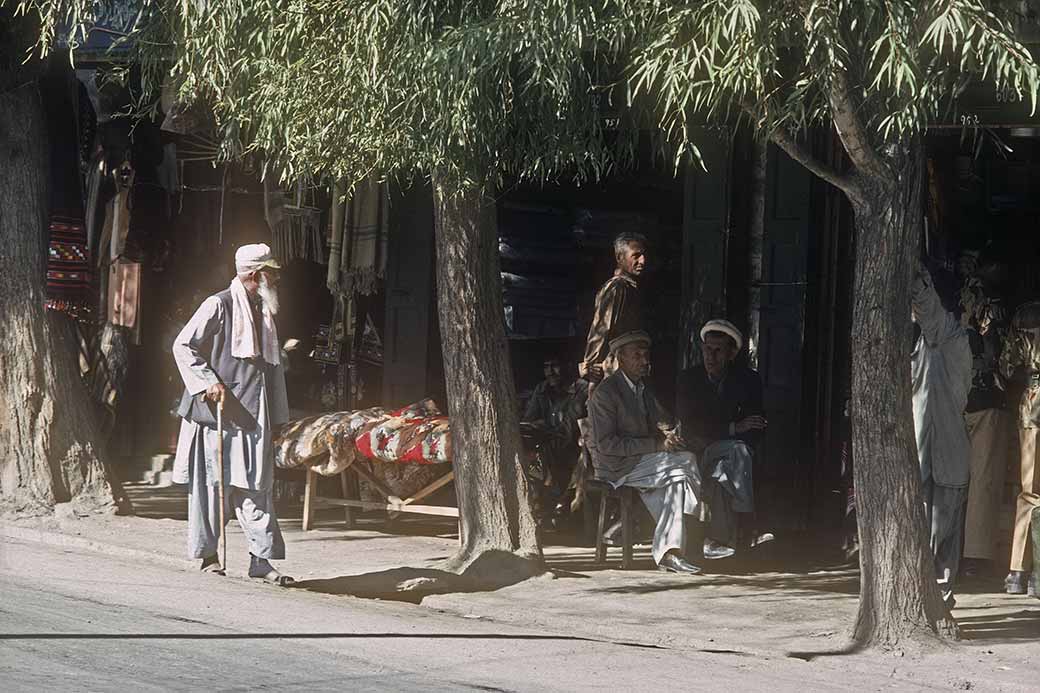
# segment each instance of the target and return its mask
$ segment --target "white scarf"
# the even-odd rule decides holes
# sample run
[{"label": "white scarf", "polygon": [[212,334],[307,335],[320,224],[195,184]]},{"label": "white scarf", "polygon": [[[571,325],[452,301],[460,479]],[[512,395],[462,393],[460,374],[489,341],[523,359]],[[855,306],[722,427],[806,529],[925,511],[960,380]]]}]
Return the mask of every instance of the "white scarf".
[{"label": "white scarf", "polygon": [[232,357],[246,359],[262,357],[267,363],[277,366],[280,362],[280,350],[276,328],[272,313],[265,302],[262,307],[261,343],[257,345],[257,331],[254,324],[254,314],[248,293],[238,277],[231,282],[230,288],[232,299]]}]

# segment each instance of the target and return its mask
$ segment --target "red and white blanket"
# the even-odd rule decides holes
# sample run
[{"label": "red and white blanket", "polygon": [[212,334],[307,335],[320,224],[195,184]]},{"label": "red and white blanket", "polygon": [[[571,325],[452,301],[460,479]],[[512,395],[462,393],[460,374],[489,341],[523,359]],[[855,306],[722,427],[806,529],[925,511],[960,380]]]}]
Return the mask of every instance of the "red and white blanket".
[{"label": "red and white blanket", "polygon": [[391,412],[381,408],[330,413],[301,419],[287,424],[275,442],[276,466],[287,469],[309,466],[322,475],[333,476],[348,468],[356,459],[366,459],[376,462],[430,464],[452,462],[450,423],[432,400],[425,400]]}]

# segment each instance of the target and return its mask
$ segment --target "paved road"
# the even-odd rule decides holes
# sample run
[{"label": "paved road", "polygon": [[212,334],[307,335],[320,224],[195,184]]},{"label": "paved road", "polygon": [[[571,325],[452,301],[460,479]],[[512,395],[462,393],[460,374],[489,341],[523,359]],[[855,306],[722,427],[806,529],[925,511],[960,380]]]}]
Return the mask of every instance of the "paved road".
[{"label": "paved road", "polygon": [[[729,656],[661,649],[522,630],[480,620],[444,615],[423,607],[306,593],[153,565],[133,565],[120,559],[10,541],[0,546],[0,682],[4,691],[79,690],[326,690],[375,691],[436,690],[650,690],[700,678],[710,669],[714,688],[749,683],[748,662]],[[770,675],[774,686],[805,689],[793,671]]]}]

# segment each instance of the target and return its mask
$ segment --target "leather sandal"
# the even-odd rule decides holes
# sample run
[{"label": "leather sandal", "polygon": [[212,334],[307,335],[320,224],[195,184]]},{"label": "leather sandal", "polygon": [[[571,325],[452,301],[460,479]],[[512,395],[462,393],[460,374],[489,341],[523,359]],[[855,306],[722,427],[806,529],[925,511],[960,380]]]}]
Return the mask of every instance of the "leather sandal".
[{"label": "leather sandal", "polygon": [[250,578],[261,580],[270,584],[282,587],[291,586],[295,581],[292,577],[282,574],[278,571],[265,559],[260,558],[251,555],[251,562],[248,574]]},{"label": "leather sandal", "polygon": [[213,556],[202,558],[202,563],[200,567],[200,572],[205,573],[223,576],[226,575],[225,570],[222,568],[216,555]]}]

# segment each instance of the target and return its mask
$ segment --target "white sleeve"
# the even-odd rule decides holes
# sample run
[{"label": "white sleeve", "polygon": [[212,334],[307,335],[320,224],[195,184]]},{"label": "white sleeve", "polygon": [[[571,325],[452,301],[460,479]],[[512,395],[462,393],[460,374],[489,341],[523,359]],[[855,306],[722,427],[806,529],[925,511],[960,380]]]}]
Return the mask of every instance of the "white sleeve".
[{"label": "white sleeve", "polygon": [[221,328],[223,321],[223,307],[219,299],[214,296],[206,299],[174,340],[172,352],[179,371],[188,393],[193,396],[206,391],[209,387],[221,381],[200,351],[201,345],[215,334]]}]

